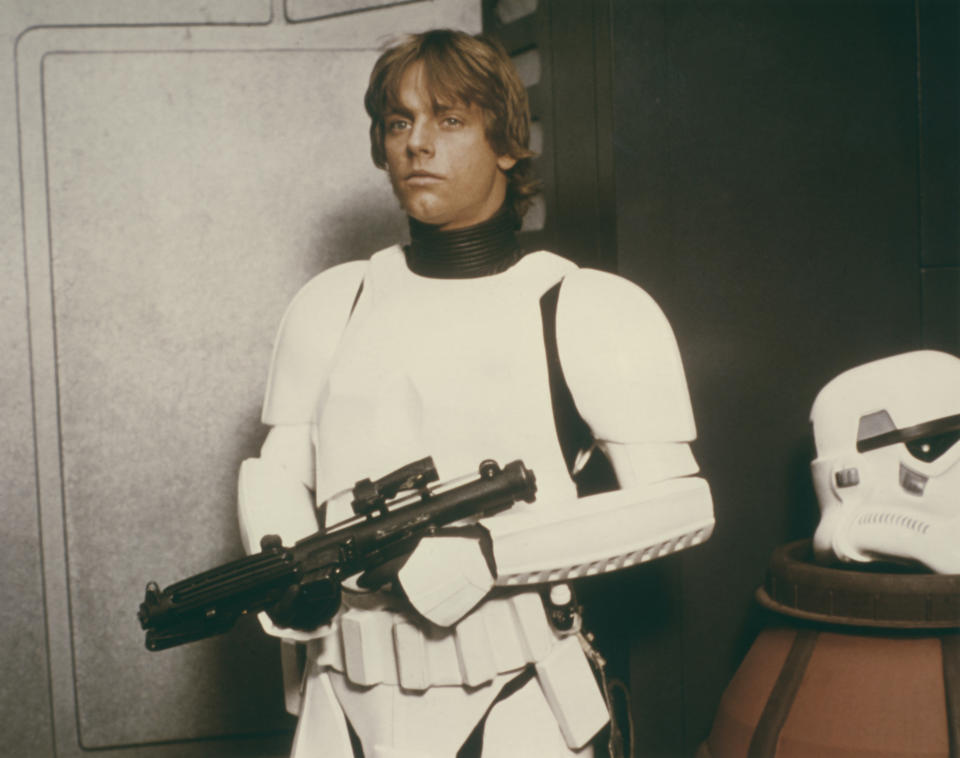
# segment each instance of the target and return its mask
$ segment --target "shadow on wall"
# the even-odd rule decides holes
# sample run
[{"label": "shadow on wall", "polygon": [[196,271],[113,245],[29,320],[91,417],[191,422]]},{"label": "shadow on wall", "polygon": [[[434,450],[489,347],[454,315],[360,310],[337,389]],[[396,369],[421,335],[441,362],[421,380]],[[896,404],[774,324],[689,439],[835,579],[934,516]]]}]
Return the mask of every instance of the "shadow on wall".
[{"label": "shadow on wall", "polygon": [[[356,196],[341,204],[339,208],[327,212],[311,226],[311,261],[324,261],[324,268],[347,261],[367,258],[374,253],[393,244],[406,242],[408,238],[407,220],[398,203],[392,199],[385,201],[378,195],[379,202],[370,202],[370,197]],[[395,211],[385,210],[385,202],[394,201]],[[384,172],[383,183],[388,185],[388,178]]]}]

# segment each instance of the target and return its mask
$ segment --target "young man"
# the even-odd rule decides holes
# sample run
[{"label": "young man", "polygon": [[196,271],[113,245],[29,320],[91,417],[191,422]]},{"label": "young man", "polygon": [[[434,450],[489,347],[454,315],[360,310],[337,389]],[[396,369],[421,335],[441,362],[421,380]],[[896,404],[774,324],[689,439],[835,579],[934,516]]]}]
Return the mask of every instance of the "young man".
[{"label": "young man", "polygon": [[[286,545],[317,530],[316,503],[324,501],[326,526],[353,515],[333,494],[430,454],[443,481],[475,470],[481,459],[521,460],[537,474],[537,501],[480,521],[472,530],[445,532],[421,541],[389,585],[375,592],[348,588],[334,621],[317,628],[308,608],[294,598],[260,618],[270,634],[307,643],[307,659],[293,756],[351,757],[348,721],[359,737],[366,758],[452,757],[480,724],[484,757],[591,755],[590,741],[608,720],[606,708],[576,635],[550,626],[540,589],[588,573],[613,570],[696,544],[709,536],[713,525],[711,497],[688,447],[695,430],[680,359],[669,324],[647,293],[616,276],[582,269],[547,251],[523,253],[515,233],[536,186],[529,178],[529,118],[525,90],[503,49],[492,41],[441,29],[412,37],[383,53],[373,70],[366,98],[374,163],[387,170],[396,195],[410,218],[411,243],[330,269],[309,282],[291,304],[279,330],[262,417],[271,428],[259,458],[245,461],[240,472],[239,511],[245,547],[254,552],[265,534],[279,534]],[[572,473],[595,448],[607,455],[617,475],[620,490],[578,499]]]}]

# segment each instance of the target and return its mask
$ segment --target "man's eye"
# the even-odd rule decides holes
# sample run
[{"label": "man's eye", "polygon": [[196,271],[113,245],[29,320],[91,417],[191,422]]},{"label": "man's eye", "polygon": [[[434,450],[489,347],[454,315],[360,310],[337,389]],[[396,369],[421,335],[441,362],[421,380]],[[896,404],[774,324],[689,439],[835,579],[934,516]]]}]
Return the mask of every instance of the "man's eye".
[{"label": "man's eye", "polygon": [[448,127],[460,127],[463,123],[458,117],[448,116],[443,119],[443,124]]},{"label": "man's eye", "polygon": [[398,132],[403,130],[408,127],[408,123],[406,120],[399,119],[395,120],[387,122],[387,129],[391,132]]}]

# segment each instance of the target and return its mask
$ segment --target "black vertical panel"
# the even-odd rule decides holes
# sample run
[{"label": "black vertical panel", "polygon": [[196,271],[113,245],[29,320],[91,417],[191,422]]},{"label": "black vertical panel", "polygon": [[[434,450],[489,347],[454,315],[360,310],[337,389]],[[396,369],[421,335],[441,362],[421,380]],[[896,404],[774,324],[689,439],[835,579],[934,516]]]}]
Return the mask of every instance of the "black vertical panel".
[{"label": "black vertical panel", "polygon": [[[676,636],[676,648],[654,647],[651,661],[638,646],[634,666],[638,721],[654,722],[637,752],[642,755],[687,755],[706,736],[721,693],[760,623],[751,597],[774,546],[810,534],[818,516],[808,468],[813,452],[807,417],[815,395],[830,378],[853,365],[920,346],[916,14],[913,0],[836,0],[816,3],[676,0],[639,3],[615,0],[612,15],[614,42],[614,131],[619,272],[649,290],[672,322],[684,357],[699,432],[694,450],[714,493],[718,528],[708,544],[681,555],[681,614],[666,630]],[[658,706],[658,689],[668,695]]]},{"label": "black vertical panel", "polygon": [[554,0],[543,4],[548,19],[547,54],[552,77],[552,111],[548,116],[552,124],[555,186],[555,202],[553,224],[555,246],[583,265],[612,269],[614,261],[611,166],[609,132],[600,131],[605,119],[609,122],[609,28],[607,3],[602,1]]},{"label": "black vertical panel", "polygon": [[920,180],[921,259],[923,267],[923,346],[960,354],[960,4],[953,0],[917,0],[919,111],[921,142],[919,154]]},{"label": "black vertical panel", "polygon": [[546,222],[542,231],[524,234],[524,245],[529,249],[542,247],[557,252],[584,266],[613,270],[616,262],[613,151],[610,139],[612,103],[610,0],[539,0],[532,14],[503,24],[498,13],[498,0],[483,0],[484,31],[499,38],[513,55],[534,48],[540,58],[540,81],[529,89],[533,117],[544,130],[544,149],[536,163],[537,175],[543,182],[543,198],[546,204]]},{"label": "black vertical panel", "polygon": [[918,64],[921,143],[920,156],[922,261],[925,266],[960,265],[960,146],[960,12],[960,4],[955,0],[917,0],[918,40]]}]

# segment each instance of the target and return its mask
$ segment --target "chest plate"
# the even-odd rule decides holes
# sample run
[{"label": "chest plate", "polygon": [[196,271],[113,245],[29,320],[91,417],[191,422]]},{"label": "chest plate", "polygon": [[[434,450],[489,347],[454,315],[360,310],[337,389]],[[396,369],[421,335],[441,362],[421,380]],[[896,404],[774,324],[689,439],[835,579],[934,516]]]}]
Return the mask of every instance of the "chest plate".
[{"label": "chest plate", "polygon": [[378,476],[422,456],[433,455],[441,480],[474,471],[481,460],[492,457],[502,464],[520,457],[537,475],[540,502],[550,498],[571,496],[574,491],[557,440],[549,390],[540,305],[540,296],[574,265],[549,253],[531,253],[509,270],[494,276],[458,280],[423,278],[410,273],[399,248],[392,248],[372,257],[357,306],[345,330],[320,393],[315,419],[318,495],[337,491],[366,476]]}]

